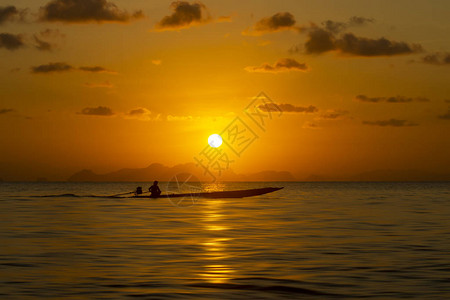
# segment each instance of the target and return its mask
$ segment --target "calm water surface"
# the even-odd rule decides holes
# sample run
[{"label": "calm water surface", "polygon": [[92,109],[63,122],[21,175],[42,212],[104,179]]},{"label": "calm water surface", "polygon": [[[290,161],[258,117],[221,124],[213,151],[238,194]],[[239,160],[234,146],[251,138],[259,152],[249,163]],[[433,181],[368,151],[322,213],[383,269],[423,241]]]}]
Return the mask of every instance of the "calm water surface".
[{"label": "calm water surface", "polygon": [[[450,183],[230,183],[202,187],[211,190],[224,190],[270,186],[286,186],[283,190],[267,195],[241,199],[199,199],[194,206],[176,207],[168,200],[101,198],[82,195],[109,195],[133,190],[138,184],[132,183],[82,183],[0,183],[0,298],[5,299],[56,298],[63,299],[115,299],[119,298],[164,299],[298,298],[366,298],[375,299],[416,298],[421,299],[450,298]],[[40,195],[62,195],[53,197],[33,197]]]}]

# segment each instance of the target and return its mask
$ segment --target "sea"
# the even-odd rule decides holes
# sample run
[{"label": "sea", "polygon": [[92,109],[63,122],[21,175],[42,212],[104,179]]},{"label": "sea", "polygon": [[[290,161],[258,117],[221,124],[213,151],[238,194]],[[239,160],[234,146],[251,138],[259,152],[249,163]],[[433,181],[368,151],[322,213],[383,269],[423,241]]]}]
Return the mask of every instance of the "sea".
[{"label": "sea", "polygon": [[[450,299],[450,182],[268,182],[199,184],[194,188],[209,191],[230,190],[266,187],[285,187],[273,193],[247,198],[223,199],[147,199],[127,198],[138,185],[147,190],[150,183],[4,183],[0,184],[0,299],[402,299]],[[163,191],[177,192],[191,187],[176,186],[172,183],[159,183]]]}]

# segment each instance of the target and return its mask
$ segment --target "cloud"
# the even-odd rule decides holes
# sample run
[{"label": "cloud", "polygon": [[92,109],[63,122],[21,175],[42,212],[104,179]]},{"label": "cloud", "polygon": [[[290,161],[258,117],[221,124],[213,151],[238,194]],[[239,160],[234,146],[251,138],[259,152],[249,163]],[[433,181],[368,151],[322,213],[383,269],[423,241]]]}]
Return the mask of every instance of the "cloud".
[{"label": "cloud", "polygon": [[0,33],[0,48],[5,48],[8,50],[13,51],[25,46],[21,35],[17,35],[6,33]]},{"label": "cloud", "polygon": [[384,102],[391,103],[398,103],[419,102],[427,102],[431,101],[427,98],[423,97],[414,97],[416,98],[400,96],[386,97],[369,97],[365,95],[357,95],[355,98],[356,100],[361,102],[376,103]]},{"label": "cloud", "polygon": [[33,67],[30,69],[32,69],[32,73],[45,73],[66,72],[76,70],[87,72],[96,73],[114,73],[116,72],[112,71],[100,66],[84,66],[77,68],[73,67],[73,66],[63,62],[53,62],[55,63],[50,63]]},{"label": "cloud", "polygon": [[389,56],[405,54],[409,54],[422,51],[422,47],[417,44],[410,44],[402,42],[391,41],[385,38],[373,39],[361,37],[358,37],[351,33],[345,33],[340,39],[336,40],[336,48],[342,53],[351,55],[356,56],[364,56],[368,57],[375,56]]},{"label": "cloud", "polygon": [[388,120],[368,121],[363,121],[362,124],[374,126],[379,126],[384,127],[388,126],[393,127],[401,127],[414,126],[418,126],[418,124],[404,120],[394,119],[390,119]]},{"label": "cloud", "polygon": [[337,109],[333,110],[329,110],[321,115],[319,119],[330,120],[339,120],[344,118],[349,112],[345,110],[340,110]]},{"label": "cloud", "polygon": [[113,84],[108,81],[106,81],[102,83],[85,83],[84,87],[85,86],[89,88],[113,88],[114,86]]},{"label": "cloud", "polygon": [[298,62],[294,59],[286,58],[282,58],[272,65],[267,63],[263,63],[262,65],[258,66],[250,66],[245,68],[246,71],[251,72],[256,72],[275,73],[293,71],[302,71],[304,72],[308,70],[307,64]]},{"label": "cloud", "polygon": [[100,66],[81,66],[83,67],[79,67],[78,69],[85,72],[98,73],[117,73],[113,71],[112,71]]},{"label": "cloud", "polygon": [[282,112],[295,113],[313,113],[318,112],[318,108],[312,105],[303,107],[301,106],[297,106],[290,104],[285,104],[265,103],[267,104],[262,104],[258,106],[258,109],[265,112],[280,112],[280,109]]},{"label": "cloud", "polygon": [[296,22],[295,17],[291,13],[287,12],[279,12],[269,17],[265,17],[260,20],[254,25],[252,29],[243,31],[242,34],[245,35],[253,35],[258,36],[267,33],[283,31],[287,30],[291,30],[300,31],[300,28],[295,26]]},{"label": "cloud", "polygon": [[110,116],[114,115],[113,111],[108,107],[100,106],[96,107],[89,107],[83,108],[81,112],[79,114],[87,115],[102,116]]},{"label": "cloud", "polygon": [[450,120],[450,109],[448,109],[448,111],[442,115],[439,115],[438,118],[441,119],[446,120]]},{"label": "cloud", "polygon": [[353,16],[346,22],[341,22],[329,20],[322,22],[323,27],[328,31],[334,34],[340,33],[341,32],[349,27],[360,26],[365,25],[369,23],[373,23],[375,19],[367,18],[363,17]]},{"label": "cloud", "polygon": [[0,109],[0,114],[5,114],[13,112],[15,112],[15,110],[13,109]]},{"label": "cloud", "polygon": [[8,6],[4,7],[0,7],[0,24],[2,24],[6,22],[7,21],[13,20],[19,13],[18,9],[14,6]]},{"label": "cloud", "polygon": [[129,111],[129,112],[125,114],[125,118],[128,119],[134,119],[144,121],[153,121],[160,120],[160,114],[153,116],[152,112],[149,109],[140,107],[139,108],[133,109]]},{"label": "cloud", "polygon": [[307,54],[319,54],[330,51],[336,49],[335,39],[334,35],[330,32],[324,29],[317,28],[312,30],[308,34],[308,39],[305,43],[305,49]]},{"label": "cloud", "polygon": [[135,19],[143,17],[142,11],[137,11],[132,14],[120,9],[113,3],[106,0],[52,0],[43,7],[41,9],[41,21],[57,22],[76,23],[96,22],[100,23],[105,22],[114,22],[125,23]]},{"label": "cloud", "polygon": [[70,65],[66,63],[62,62],[56,62],[54,63],[50,63],[43,65],[36,66],[31,68],[33,74],[34,73],[48,73],[61,72],[65,72],[73,70],[75,68]]},{"label": "cloud", "polygon": [[[420,44],[411,44],[404,42],[392,41],[383,37],[376,39],[355,36],[353,33],[345,33],[337,35],[346,29],[353,26],[362,26],[375,20],[362,17],[358,17],[354,16],[346,22],[338,22],[330,20],[323,22],[321,28],[314,24],[307,29],[308,35],[306,42],[304,44],[305,54],[320,54],[331,51],[337,51],[343,54],[351,56],[369,57],[402,55],[415,53],[423,50]],[[289,51],[294,52],[300,52],[300,46],[295,46]]]},{"label": "cloud", "polygon": [[55,42],[51,41],[53,40],[57,40],[62,39],[66,36],[65,35],[60,33],[59,30],[46,29],[33,36],[34,38],[35,43],[34,45],[36,49],[43,51],[52,51],[59,47],[58,46]]},{"label": "cloud", "polygon": [[437,52],[435,53],[429,54],[423,57],[422,60],[423,63],[434,65],[450,65],[450,53],[448,52]]},{"label": "cloud", "polygon": [[186,1],[176,1],[171,3],[171,9],[174,11],[171,15],[163,17],[155,26],[155,29],[159,31],[172,30],[177,30],[190,27],[204,23],[208,23],[211,19],[207,10],[206,6],[200,2],[190,3]]}]

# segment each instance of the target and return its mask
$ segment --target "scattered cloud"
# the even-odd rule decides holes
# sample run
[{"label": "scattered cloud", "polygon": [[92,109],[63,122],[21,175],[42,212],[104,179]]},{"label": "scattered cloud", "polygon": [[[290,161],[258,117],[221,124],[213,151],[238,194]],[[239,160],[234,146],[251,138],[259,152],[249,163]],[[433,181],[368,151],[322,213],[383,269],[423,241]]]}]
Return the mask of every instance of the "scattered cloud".
[{"label": "scattered cloud", "polygon": [[295,26],[296,22],[295,17],[291,13],[287,12],[280,12],[268,17],[263,18],[256,23],[253,27],[242,32],[243,35],[251,35],[258,36],[267,33],[277,32],[281,31],[290,30],[300,31],[301,29],[299,27]]},{"label": "scattered cloud", "polygon": [[83,85],[89,88],[113,88],[114,86],[113,84],[108,81],[106,81],[102,83],[86,83]]},{"label": "scattered cloud", "polygon": [[14,19],[19,13],[19,10],[14,6],[7,6],[5,7],[0,7],[0,24],[2,24],[6,22],[6,21],[10,21]]},{"label": "scattered cloud", "polygon": [[128,119],[134,119],[144,121],[155,121],[160,119],[160,114],[159,114],[155,116],[152,113],[149,109],[140,107],[140,108],[133,109],[129,111],[129,112],[125,114],[125,118]]},{"label": "scattered cloud", "polygon": [[390,119],[388,120],[368,121],[363,121],[362,124],[374,126],[379,126],[384,127],[388,126],[393,127],[403,127],[414,126],[418,126],[418,124],[404,120],[394,119]]},{"label": "scattered cloud", "polygon": [[329,110],[322,114],[319,118],[319,119],[330,120],[339,120],[345,118],[345,116],[347,116],[349,112],[345,110],[333,109],[335,110]]},{"label": "scattered cloud", "polygon": [[336,49],[336,43],[334,35],[330,32],[324,29],[316,28],[317,29],[310,30],[308,34],[308,39],[305,43],[304,47],[307,54],[319,54],[330,51]]},{"label": "scattered cloud", "polygon": [[435,52],[437,53],[432,53],[427,55],[422,58],[422,62],[427,64],[436,65],[450,65],[450,53],[448,52]]},{"label": "scattered cloud", "polygon": [[25,46],[23,39],[21,35],[18,35],[6,33],[0,33],[0,48],[4,48],[11,51],[16,50],[20,48]]},{"label": "scattered cloud", "polygon": [[334,34],[337,34],[350,27],[358,26],[362,26],[367,24],[369,23],[373,23],[375,20],[371,18],[367,18],[363,17],[353,16],[346,22],[341,22],[329,20],[322,22],[323,27],[328,31]]},{"label": "scattered cloud", "polygon": [[0,109],[0,115],[3,114],[12,113],[10,112],[15,112],[15,110],[13,109]]},{"label": "scattered cloud", "polygon": [[320,126],[318,124],[310,122],[307,122],[303,124],[302,128],[307,129],[320,129]]},{"label": "scattered cloud", "polygon": [[31,69],[33,74],[34,73],[53,73],[57,72],[57,73],[70,71],[74,69],[72,66],[66,63],[62,62],[57,62],[53,63],[50,63],[33,67]]},{"label": "scattered cloud", "polygon": [[[304,28],[308,33],[307,39],[303,46],[304,50],[306,54],[320,54],[331,51],[336,51],[344,55],[364,57],[390,56],[399,55],[410,54],[423,51],[421,45],[389,40],[383,37],[376,39],[360,37],[352,33],[340,33],[350,27],[359,26],[374,22],[374,20],[368,18],[353,16],[346,22],[339,22],[328,20],[322,23],[322,27],[313,24],[308,28]],[[298,45],[291,48],[290,52],[300,52],[302,48]]]},{"label": "scattered cloud", "polygon": [[84,66],[77,68],[69,64],[62,62],[52,62],[54,63],[50,63],[33,67],[31,69],[33,74],[34,73],[58,73],[72,71],[77,70],[85,72],[96,73],[114,73],[116,72],[112,71],[100,66]]},{"label": "scattered cloud", "polygon": [[414,97],[416,98],[400,96],[386,97],[369,97],[365,95],[357,95],[355,98],[356,100],[361,102],[376,103],[384,102],[391,103],[398,103],[419,102],[427,102],[431,101],[427,98],[423,97]]},{"label": "scattered cloud", "polygon": [[199,117],[195,118],[192,116],[181,116],[171,115],[167,115],[166,120],[170,122],[175,121],[192,121],[196,119],[200,119],[198,118]]},{"label": "scattered cloud", "polygon": [[308,70],[307,64],[298,62],[294,59],[286,58],[281,58],[283,59],[279,59],[276,63],[272,64],[264,63],[259,66],[250,66],[245,68],[246,71],[251,72],[277,73],[281,72],[296,71],[302,71],[304,72]]},{"label": "scattered cloud", "polygon": [[448,120],[450,120],[450,110],[449,108],[447,112],[443,114],[438,116],[439,119]]},{"label": "scattered cloud", "polygon": [[45,29],[47,30],[45,30],[33,35],[34,41],[34,47],[39,50],[44,51],[52,51],[58,48],[58,44],[53,41],[62,39],[66,36],[65,35],[60,33],[59,30]]},{"label": "scattered cloud", "polygon": [[200,2],[190,3],[186,1],[176,1],[171,3],[171,9],[174,11],[171,15],[163,17],[155,26],[156,31],[178,30],[191,27],[197,25],[207,23],[211,21],[211,18],[205,5]]},{"label": "scattered cloud", "polygon": [[262,104],[258,106],[258,109],[265,112],[278,112],[283,111],[281,112],[296,113],[313,113],[318,112],[318,108],[312,105],[308,106],[297,106],[290,104],[285,104],[265,103],[267,104]]},{"label": "scattered cloud", "polygon": [[341,53],[356,56],[364,56],[368,57],[375,56],[389,56],[414,53],[422,51],[422,47],[417,44],[410,44],[403,42],[391,41],[385,38],[373,39],[361,37],[358,37],[351,33],[345,33],[340,39],[336,40],[336,47]]},{"label": "scattered cloud", "polygon": [[113,110],[112,112],[111,108],[103,106],[100,106],[96,107],[89,107],[83,108],[79,114],[87,115],[100,116],[110,116],[114,115]]},{"label": "scattered cloud", "polygon": [[98,73],[110,73],[114,74],[117,72],[112,71],[100,66],[81,66],[83,67],[79,67],[78,69],[85,72]]},{"label": "scattered cloud", "polygon": [[140,10],[130,14],[124,10],[119,9],[115,4],[106,0],[52,0],[41,8],[41,14],[40,18],[42,21],[55,22],[78,23],[95,22],[99,23],[110,22],[127,23],[134,19],[142,18],[144,14]]}]

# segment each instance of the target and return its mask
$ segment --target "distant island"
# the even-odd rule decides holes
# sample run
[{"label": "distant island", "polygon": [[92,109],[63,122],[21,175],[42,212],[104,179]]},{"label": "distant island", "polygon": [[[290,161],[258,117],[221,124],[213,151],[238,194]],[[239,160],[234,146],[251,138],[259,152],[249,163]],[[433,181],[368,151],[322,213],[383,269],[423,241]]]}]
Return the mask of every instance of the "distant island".
[{"label": "distant island", "polygon": [[[180,164],[172,167],[168,167],[158,163],[154,163],[145,168],[140,168],[132,169],[128,168],[104,174],[97,174],[90,170],[83,170],[70,176],[67,181],[72,182],[148,182],[156,180],[161,181],[172,181],[176,175],[180,181],[189,178],[193,181],[212,181],[211,177],[205,174],[204,170],[193,163]],[[249,174],[237,174],[229,169],[222,172],[221,176],[217,179],[221,181],[298,181],[290,172],[282,171],[265,171]]]},{"label": "distant island", "polygon": [[[385,181],[389,182],[408,181],[450,181],[450,174],[439,174],[418,170],[376,170],[342,177],[312,174],[308,176],[294,176],[291,172],[270,170],[247,174],[238,174],[229,169],[222,172],[221,176],[216,180],[223,181],[258,181],[262,182],[277,181],[304,181],[308,182],[331,181],[359,181],[368,182]],[[176,175],[180,181],[188,178],[192,181],[211,181],[211,177],[205,174],[204,170],[193,163],[180,164],[170,167],[158,163],[154,163],[144,168],[126,168],[116,171],[103,174],[97,174],[91,170],[85,169],[78,172],[69,177],[66,181],[73,182],[150,182],[155,180],[162,181],[172,181]]]}]

